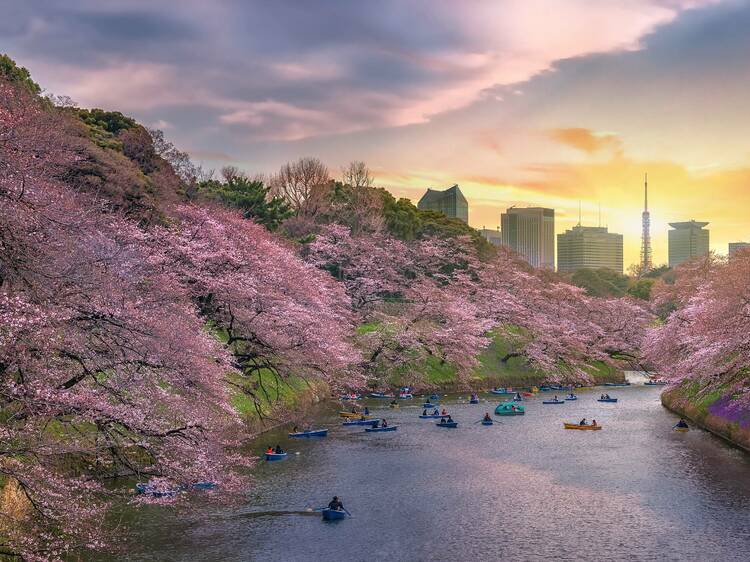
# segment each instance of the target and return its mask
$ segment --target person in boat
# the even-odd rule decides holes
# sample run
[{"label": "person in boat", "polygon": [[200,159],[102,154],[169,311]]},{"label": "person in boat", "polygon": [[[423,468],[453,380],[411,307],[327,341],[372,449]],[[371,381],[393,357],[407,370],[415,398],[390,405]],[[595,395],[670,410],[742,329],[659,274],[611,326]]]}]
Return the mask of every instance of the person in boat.
[{"label": "person in boat", "polygon": [[441,415],[446,416],[444,415],[448,415],[446,410],[444,407],[441,412]]},{"label": "person in boat", "polygon": [[595,419],[593,419],[591,425],[593,426],[597,426],[597,423]]},{"label": "person in boat", "polygon": [[393,406],[398,405],[398,401],[395,399],[393,399],[389,404]]},{"label": "person in boat", "polygon": [[337,511],[341,511],[345,509],[342,502],[341,501],[338,496],[334,496],[332,500],[328,505],[328,509]]},{"label": "person in boat", "polygon": [[605,395],[603,393],[600,397],[600,399],[603,399],[601,400],[605,399]]},{"label": "person in boat", "polygon": [[588,423],[586,419],[587,418],[583,418],[579,423],[578,425],[583,426],[587,426],[588,424]]},{"label": "person in boat", "polygon": [[377,419],[373,421],[372,426],[374,428],[378,428],[380,424],[380,420],[377,420]]},{"label": "person in boat", "polygon": [[516,411],[516,407],[515,405],[511,405],[512,412],[513,411],[515,412]]},{"label": "person in boat", "polygon": [[384,428],[388,427],[388,424],[386,420],[382,418],[380,426]]},{"label": "person in boat", "polygon": [[681,418],[675,426],[677,428],[688,428],[688,425],[685,420]]},{"label": "person in boat", "polygon": [[448,415],[447,419],[447,423],[453,423],[453,421],[454,421],[450,415]]},{"label": "person in boat", "polygon": [[364,415],[368,415],[370,414],[369,410],[370,409],[366,406],[364,410]]},{"label": "person in boat", "polygon": [[427,413],[427,409],[424,409],[422,414],[423,416],[427,416],[428,415]]},{"label": "person in boat", "polygon": [[364,421],[366,420],[366,416],[364,414],[360,416],[360,421]]},{"label": "person in boat", "polygon": [[299,428],[298,425],[295,425],[293,428],[292,432],[294,433],[298,433],[299,432]]},{"label": "person in boat", "polygon": [[275,452],[273,447],[269,445],[267,448],[266,453],[269,454],[274,454],[274,452]]},{"label": "person in boat", "polygon": [[483,421],[492,421],[492,417],[491,419],[489,412],[486,412],[484,416]]},{"label": "person in boat", "polygon": [[556,395],[554,396],[554,400],[555,402],[559,401],[558,398],[558,396]]},{"label": "person in boat", "polygon": [[274,453],[277,454],[283,454],[284,452],[282,448],[281,448],[279,444],[278,443],[274,450]]},{"label": "person in boat", "polygon": [[435,416],[440,415],[440,413],[437,408],[433,411],[433,415]]},{"label": "person in boat", "polygon": [[442,424],[446,423],[446,419],[443,417],[442,416],[439,423]]}]

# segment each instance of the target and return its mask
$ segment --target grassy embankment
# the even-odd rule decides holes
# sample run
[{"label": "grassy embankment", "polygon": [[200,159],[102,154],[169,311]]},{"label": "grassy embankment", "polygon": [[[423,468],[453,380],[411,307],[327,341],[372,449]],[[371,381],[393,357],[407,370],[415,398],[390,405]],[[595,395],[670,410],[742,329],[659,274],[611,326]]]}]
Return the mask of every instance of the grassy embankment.
[{"label": "grassy embankment", "polygon": [[661,399],[663,406],[703,428],[750,452],[750,410],[738,407],[734,402],[735,397],[728,393],[727,389],[721,388],[709,392],[701,391],[700,384],[693,382],[686,382],[679,386],[668,390],[662,394]]}]

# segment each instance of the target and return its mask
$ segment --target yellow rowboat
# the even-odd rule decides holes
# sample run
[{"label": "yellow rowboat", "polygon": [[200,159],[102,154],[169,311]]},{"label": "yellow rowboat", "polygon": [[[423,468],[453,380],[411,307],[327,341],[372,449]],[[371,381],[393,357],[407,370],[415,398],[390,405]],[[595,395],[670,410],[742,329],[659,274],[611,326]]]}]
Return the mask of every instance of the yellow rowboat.
[{"label": "yellow rowboat", "polygon": [[564,423],[564,429],[589,430],[601,430],[603,426],[599,425],[583,425],[567,423]]},{"label": "yellow rowboat", "polygon": [[532,386],[530,392],[535,393],[536,393],[540,392],[538,387],[536,386]]},{"label": "yellow rowboat", "polygon": [[339,411],[339,416],[343,418],[370,419],[370,416],[361,413],[357,413],[341,411],[340,413]]},{"label": "yellow rowboat", "polygon": [[672,429],[677,432],[688,432],[690,428],[676,427]]}]

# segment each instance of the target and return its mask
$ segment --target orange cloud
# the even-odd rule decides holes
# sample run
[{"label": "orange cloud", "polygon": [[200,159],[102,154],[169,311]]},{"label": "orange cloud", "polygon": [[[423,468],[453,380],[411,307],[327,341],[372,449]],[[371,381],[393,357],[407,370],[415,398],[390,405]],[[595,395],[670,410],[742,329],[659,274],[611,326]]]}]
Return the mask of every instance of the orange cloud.
[{"label": "orange cloud", "polygon": [[622,142],[617,135],[605,133],[597,133],[585,128],[558,128],[551,131],[550,136],[555,140],[563,144],[590,154],[605,150],[609,150],[617,154],[622,153]]}]

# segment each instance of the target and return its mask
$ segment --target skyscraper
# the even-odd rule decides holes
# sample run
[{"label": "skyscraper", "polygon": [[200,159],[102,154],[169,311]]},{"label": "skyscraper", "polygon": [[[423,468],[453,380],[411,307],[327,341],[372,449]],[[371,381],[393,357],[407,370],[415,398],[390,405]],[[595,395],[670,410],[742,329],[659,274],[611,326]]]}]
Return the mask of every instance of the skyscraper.
[{"label": "skyscraper", "polygon": [[619,273],[623,273],[623,235],[609,232],[606,227],[586,227],[579,224],[571,229],[557,235],[558,255],[558,272],[572,272],[582,268],[592,269],[607,268]]},{"label": "skyscraper", "polygon": [[418,209],[439,211],[452,218],[457,218],[468,223],[468,203],[457,184],[443,191],[430,189],[428,188],[426,192],[419,201],[417,205]]},{"label": "skyscraper", "polygon": [[501,230],[502,244],[511,248],[517,252],[533,266],[554,269],[555,260],[554,247],[554,209],[533,207],[527,208],[521,208],[511,207],[501,214]]},{"label": "skyscraper", "polygon": [[684,262],[699,256],[707,255],[709,251],[709,231],[703,228],[710,223],[691,220],[692,221],[669,223],[673,230],[668,231],[668,262],[670,267],[675,267]]},{"label": "skyscraper", "polygon": [[644,179],[644,210],[642,214],[642,240],[640,258],[640,270],[644,273],[652,269],[652,253],[650,235],[650,214],[648,208],[648,190],[647,173]]}]

